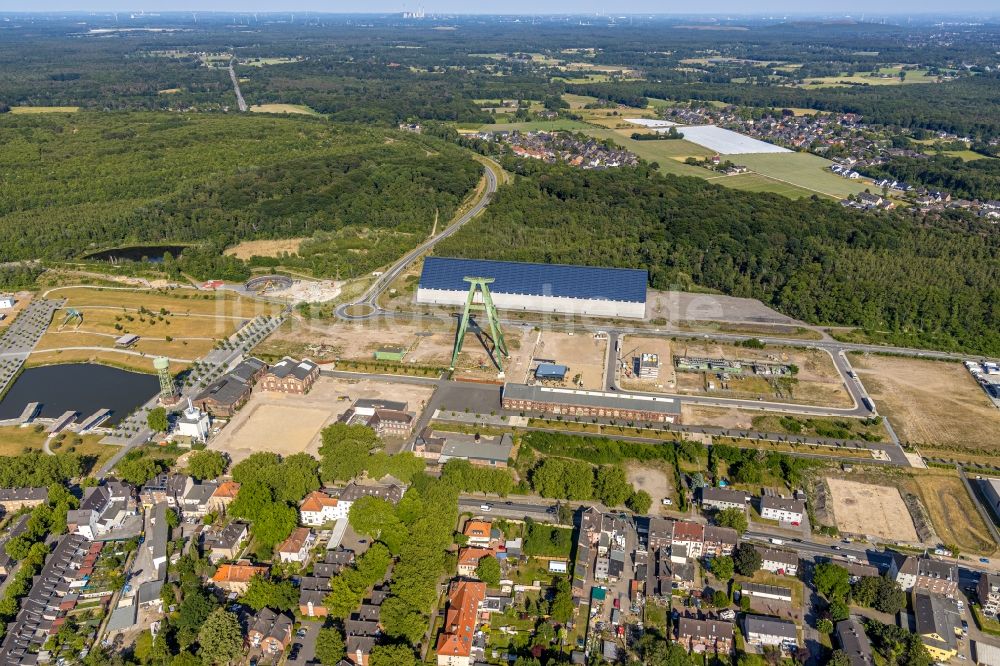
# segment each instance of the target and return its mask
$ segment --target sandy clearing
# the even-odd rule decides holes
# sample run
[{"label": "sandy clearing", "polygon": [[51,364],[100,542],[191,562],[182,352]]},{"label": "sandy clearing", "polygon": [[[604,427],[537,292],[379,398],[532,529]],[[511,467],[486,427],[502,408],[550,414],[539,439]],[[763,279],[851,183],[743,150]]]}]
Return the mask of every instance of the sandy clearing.
[{"label": "sandy clearing", "polygon": [[909,542],[918,542],[918,536],[907,508],[898,489],[894,487],[867,484],[840,478],[827,477],[826,481],[830,489],[833,512],[839,529],[843,532],[851,534],[873,535],[894,541]]},{"label": "sandy clearing", "polygon": [[1000,441],[1000,413],[961,363],[956,363],[886,356],[851,354],[851,363],[881,412],[888,417],[901,440],[930,448],[937,446],[958,450],[966,449],[993,452]]}]

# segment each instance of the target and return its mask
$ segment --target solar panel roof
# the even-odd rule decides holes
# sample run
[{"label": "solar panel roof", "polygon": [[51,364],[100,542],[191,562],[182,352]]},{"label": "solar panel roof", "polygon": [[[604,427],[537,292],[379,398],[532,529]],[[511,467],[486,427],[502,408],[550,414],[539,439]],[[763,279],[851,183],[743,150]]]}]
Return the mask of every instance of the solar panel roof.
[{"label": "solar panel roof", "polygon": [[419,286],[422,288],[466,292],[469,286],[464,277],[490,277],[496,279],[489,289],[494,293],[593,299],[641,303],[646,301],[647,270],[513,262],[433,257],[425,258]]}]

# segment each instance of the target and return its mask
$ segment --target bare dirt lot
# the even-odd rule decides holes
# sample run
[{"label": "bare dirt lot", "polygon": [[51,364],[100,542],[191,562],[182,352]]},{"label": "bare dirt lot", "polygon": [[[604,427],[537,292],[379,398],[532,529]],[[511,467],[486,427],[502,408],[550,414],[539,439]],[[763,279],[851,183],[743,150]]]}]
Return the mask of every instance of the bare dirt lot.
[{"label": "bare dirt lot", "polygon": [[934,536],[926,545],[955,545],[961,552],[992,556],[996,550],[996,545],[975,507],[972,499],[955,470],[938,468],[912,469],[870,468],[863,472],[855,471],[852,475],[856,480],[881,486],[892,486],[898,489],[905,501],[919,504],[920,520],[928,520]]},{"label": "bare dirt lot", "polygon": [[[433,392],[431,388],[401,383],[378,382],[369,380],[348,380],[321,376],[307,396],[301,396],[255,391],[248,403],[209,444],[209,449],[227,452],[235,463],[258,451],[269,451],[284,455],[305,452],[318,456],[321,429],[332,423],[359,398],[380,398],[407,403],[409,411],[419,416]],[[350,400],[339,400],[343,396],[348,396]]]},{"label": "bare dirt lot", "polygon": [[647,299],[647,319],[663,318],[673,322],[682,321],[716,321],[779,324],[799,324],[799,322],[768,307],[758,300],[714,294],[706,294],[672,291],[654,291],[650,290]]},{"label": "bare dirt lot", "polygon": [[838,528],[843,532],[851,534],[873,535],[893,541],[908,542],[918,542],[918,536],[907,508],[897,487],[872,485],[839,478],[827,477],[826,481],[830,490],[833,511]]},{"label": "bare dirt lot", "polygon": [[[373,360],[375,350],[384,345],[398,345],[408,349],[402,364],[447,368],[450,364],[455,332],[454,319],[446,322],[423,321],[416,323],[405,321],[376,319],[355,323],[294,319],[287,322],[260,346],[259,352],[271,356],[298,355],[320,360],[346,359],[353,360]],[[504,362],[507,377],[513,381],[523,381],[530,365],[531,344],[535,338],[529,327],[508,326],[502,330],[512,357]],[[488,353],[474,332],[466,336],[456,371],[460,376],[479,379],[496,379],[496,371],[490,362]]]},{"label": "bare dirt lot", "polygon": [[625,467],[628,480],[636,490],[645,490],[653,500],[650,513],[656,515],[664,512],[668,507],[663,507],[661,499],[674,497],[674,489],[670,471],[663,466],[652,467],[646,464],[631,463]]},{"label": "bare dirt lot", "polygon": [[677,390],[681,392],[748,398],[762,397],[771,401],[839,407],[850,407],[853,403],[831,358],[825,351],[792,347],[767,346],[763,349],[751,349],[708,341],[681,341],[672,346],[674,356],[683,356],[746,361],[761,361],[796,366],[799,372],[793,377],[764,376],[749,374],[742,377],[730,377],[725,384],[711,373],[707,378],[714,386],[706,389],[705,377],[699,372],[677,372]]},{"label": "bare dirt lot", "polygon": [[752,427],[753,421],[753,414],[744,410],[733,408],[702,407],[689,404],[682,404],[682,420],[683,424],[710,426],[731,429],[748,429]]},{"label": "bare dirt lot", "polygon": [[295,239],[260,240],[245,241],[226,249],[224,254],[248,261],[252,256],[271,257],[276,257],[284,253],[295,254],[304,238],[293,238]]},{"label": "bare dirt lot", "polygon": [[944,362],[898,357],[851,354],[851,363],[881,412],[887,416],[902,441],[921,445],[922,449],[940,448],[959,452],[968,451],[969,457],[994,455],[1000,439],[1000,413],[961,363]]},{"label": "bare dirt lot", "polygon": [[[619,377],[622,387],[648,391],[657,389],[674,390],[676,386],[676,373],[673,361],[673,349],[671,341],[667,338],[632,336],[622,336],[621,341],[621,359],[626,365],[626,369],[620,371]],[[657,354],[659,362],[659,370],[658,377],[654,380],[642,380],[634,372],[635,359],[644,353]]]},{"label": "bare dirt lot", "polygon": [[[604,339],[597,339],[592,335],[584,331],[577,334],[549,331],[527,333],[527,345],[530,346],[531,366],[536,366],[538,362],[549,361],[568,366],[569,370],[564,384],[569,386],[578,374],[584,389],[601,389],[603,385],[608,341]],[[526,368],[525,376],[529,374],[530,368]],[[514,381],[525,381],[519,378]]]}]

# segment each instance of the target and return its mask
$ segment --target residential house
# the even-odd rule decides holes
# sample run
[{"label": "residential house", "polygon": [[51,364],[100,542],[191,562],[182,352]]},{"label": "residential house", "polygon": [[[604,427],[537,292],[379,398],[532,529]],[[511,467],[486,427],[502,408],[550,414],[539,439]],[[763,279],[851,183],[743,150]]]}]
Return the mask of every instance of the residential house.
[{"label": "residential house", "polygon": [[687,546],[689,557],[696,559],[702,556],[705,539],[705,526],[699,523],[684,521],[675,521],[673,524],[673,529],[671,541],[671,547],[682,546]]},{"label": "residential house", "polygon": [[26,532],[28,522],[32,514],[28,513],[18,517],[9,529],[0,544],[0,575],[5,577],[10,575],[14,564],[13,560],[6,552],[5,547],[7,542],[16,537]]},{"label": "residential house", "polygon": [[110,532],[123,526],[127,518],[136,515],[136,509],[133,497],[134,488],[125,482],[111,481],[101,485],[87,489],[78,509],[67,511],[67,531],[72,534],[78,534],[90,540],[105,536]]},{"label": "residential house", "polygon": [[345,623],[345,643],[347,660],[357,666],[366,666],[372,648],[376,643],[381,632],[379,623],[380,607],[388,593],[386,587],[378,586],[372,592],[369,597],[357,612],[353,613]]},{"label": "residential house", "polygon": [[862,625],[855,617],[838,622],[835,628],[837,637],[842,651],[850,661],[850,666],[874,666],[874,660],[871,645]]},{"label": "residential house", "polygon": [[203,551],[208,553],[209,560],[214,563],[224,560],[234,560],[240,555],[243,544],[249,536],[249,524],[239,521],[233,521],[220,530],[205,532],[203,539]]},{"label": "residential house", "polygon": [[904,555],[900,553],[893,553],[890,565],[889,574],[900,586],[904,590],[914,590],[953,597],[957,589],[958,575],[957,568],[955,564],[929,558]]},{"label": "residential house", "polygon": [[916,634],[920,636],[922,642],[935,662],[947,663],[958,654],[957,634],[960,630],[960,615],[954,601],[935,594],[920,591],[913,594],[913,611],[916,627]]},{"label": "residential house", "polygon": [[43,648],[50,635],[56,633],[65,621],[66,614],[73,611],[79,598],[78,592],[85,584],[102,544],[91,542],[78,534],[68,534],[57,538],[53,551],[47,558],[38,575],[31,579],[31,586],[26,596],[21,599],[20,608],[13,623],[8,624],[0,648],[0,666],[33,666],[44,661],[48,655]]},{"label": "residential house", "polygon": [[294,619],[283,613],[278,613],[268,608],[263,608],[249,621],[246,639],[247,644],[253,648],[259,648],[263,654],[272,655],[282,654],[291,642]]},{"label": "residential house", "polygon": [[738,543],[738,534],[735,529],[712,525],[706,525],[704,532],[704,544],[702,550],[702,556],[729,556]]},{"label": "residential house", "polygon": [[761,499],[761,517],[765,519],[774,520],[795,525],[801,524],[805,513],[805,501],[799,499],[779,497],[772,495],[764,495]]},{"label": "residential house", "polygon": [[732,651],[734,635],[734,627],[732,623],[714,619],[699,619],[688,617],[681,617],[678,622],[677,639],[680,644],[690,652],[727,655]]},{"label": "residential house", "polygon": [[459,576],[471,577],[475,577],[477,568],[480,560],[486,557],[493,556],[494,552],[491,548],[467,547],[459,549],[457,571]]},{"label": "residential house", "polygon": [[317,364],[308,359],[299,361],[287,356],[265,372],[260,382],[260,388],[265,391],[299,395],[304,395],[310,390],[320,375],[320,370]]},{"label": "residential house", "polygon": [[340,492],[338,499],[338,507],[348,516],[352,503],[362,497],[370,496],[385,500],[395,504],[399,502],[405,492],[407,485],[388,474],[380,480],[363,479],[359,481],[353,481]]},{"label": "residential house", "polygon": [[20,487],[16,488],[0,488],[0,507],[2,507],[5,513],[12,513],[26,507],[34,507],[46,502],[48,497],[48,489],[41,487],[37,488],[27,487]]},{"label": "residential house", "polygon": [[331,589],[330,581],[346,567],[351,565],[355,559],[354,552],[347,549],[339,548],[331,550],[327,550],[323,561],[314,563],[312,576],[301,576],[299,586],[299,608],[302,615],[310,617],[325,617],[328,613],[324,600]]},{"label": "residential house", "polygon": [[183,494],[175,502],[183,517],[201,518],[210,513],[212,502],[219,485],[216,481],[206,481],[202,482],[192,482],[185,490]]},{"label": "residential house", "polygon": [[221,564],[209,581],[216,587],[227,592],[235,593],[241,595],[245,593],[252,578],[256,575],[267,575],[270,569],[264,565],[255,565],[246,559],[232,564]]},{"label": "residential house", "polygon": [[866,577],[872,577],[880,575],[877,567],[868,564],[864,564],[859,562],[843,561],[837,560],[836,564],[846,569],[850,575],[850,581],[852,584],[856,582],[861,578]]},{"label": "residential house", "polygon": [[647,566],[646,573],[646,597],[669,601],[673,590],[681,590],[686,591],[693,588],[696,580],[696,571],[694,562],[679,563],[671,561],[666,549],[660,549],[657,554]]},{"label": "residential house", "polygon": [[751,495],[744,491],[726,487],[705,487],[701,489],[701,504],[703,508],[708,509],[722,510],[729,508],[737,508],[745,510],[751,499]]},{"label": "residential house", "polygon": [[321,526],[347,517],[347,511],[337,498],[331,496],[321,491],[315,491],[306,496],[300,505],[300,521],[303,525],[314,526]]},{"label": "residential house", "polygon": [[757,547],[756,549],[761,555],[763,560],[761,568],[769,572],[793,577],[797,576],[798,566],[798,557],[797,553],[774,549]]},{"label": "residential house", "polygon": [[986,572],[982,572],[980,576],[977,586],[978,597],[983,613],[990,617],[995,616],[1000,612],[1000,575]]},{"label": "residential house", "polygon": [[475,547],[486,548],[490,546],[492,537],[491,522],[479,520],[468,520],[465,525],[463,531],[467,544]]},{"label": "residential house", "polygon": [[297,563],[301,565],[305,565],[309,562],[311,554],[311,548],[315,544],[316,538],[312,531],[307,527],[300,527],[293,530],[287,539],[278,546],[277,550],[279,558],[282,563]]},{"label": "residential house", "polygon": [[438,666],[471,666],[478,655],[473,641],[480,610],[486,595],[486,586],[482,582],[460,580],[452,583],[449,592],[449,600],[443,627],[438,639],[436,653]]},{"label": "residential house", "polygon": [[768,646],[777,647],[787,653],[797,648],[797,628],[795,624],[789,621],[772,617],[749,614],[745,614],[743,620],[745,641],[748,645],[758,649]]},{"label": "residential house", "polygon": [[207,508],[208,512],[225,513],[228,507],[235,499],[238,493],[241,484],[231,480],[220,483],[215,490],[208,502]]}]

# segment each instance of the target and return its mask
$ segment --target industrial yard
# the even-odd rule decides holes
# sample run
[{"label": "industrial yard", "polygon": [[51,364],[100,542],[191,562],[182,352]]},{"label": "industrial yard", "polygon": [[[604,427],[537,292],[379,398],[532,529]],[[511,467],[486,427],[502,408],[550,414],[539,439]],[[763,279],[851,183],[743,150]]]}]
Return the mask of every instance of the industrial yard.
[{"label": "industrial yard", "polygon": [[[671,346],[671,363],[675,372],[675,387],[669,388],[664,384],[659,390],[696,395],[711,395],[750,399],[765,399],[769,401],[837,407],[851,407],[852,401],[830,356],[825,351],[795,347],[775,347],[753,348],[707,341],[679,341]],[[658,390],[654,383],[652,390]]]}]

